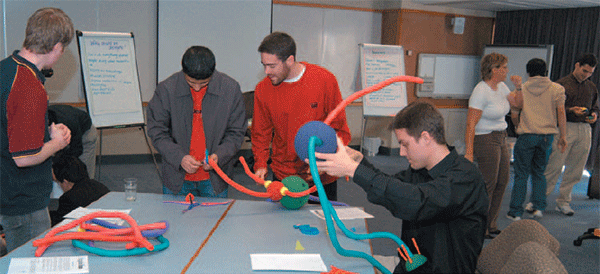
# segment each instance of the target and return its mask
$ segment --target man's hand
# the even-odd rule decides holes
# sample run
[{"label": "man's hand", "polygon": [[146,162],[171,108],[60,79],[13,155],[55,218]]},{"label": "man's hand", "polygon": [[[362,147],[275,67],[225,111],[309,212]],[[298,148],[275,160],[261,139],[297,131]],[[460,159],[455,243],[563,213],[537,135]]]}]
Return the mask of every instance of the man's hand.
[{"label": "man's hand", "polygon": [[45,142],[39,153],[22,157],[13,158],[15,162],[18,167],[26,167],[40,164],[41,163],[53,155],[57,152],[63,149],[70,143],[71,137],[71,132],[68,127],[63,124],[58,124],[52,123],[48,128],[50,135],[51,139],[47,142]]},{"label": "man's hand", "polygon": [[567,142],[566,137],[562,136],[561,136],[557,144],[558,148],[560,149],[561,153],[564,153],[566,150],[567,146]]},{"label": "man's hand", "polygon": [[[207,162],[203,162],[202,165],[203,170],[208,171],[213,169],[213,167]],[[218,162],[218,156],[215,154],[211,154],[213,155],[209,155],[208,158],[213,160],[215,163],[216,165]]]},{"label": "man's hand", "polygon": [[193,156],[189,155],[185,155],[187,156],[184,156],[181,162],[182,169],[183,168],[186,172],[187,173],[191,174],[195,173],[202,164],[202,162],[196,160]]},{"label": "man's hand", "polygon": [[255,175],[256,176],[263,180],[265,179],[267,172],[267,168],[260,168],[256,170]]},{"label": "man's hand", "polygon": [[52,123],[49,128],[51,140],[56,143],[57,147],[58,145],[58,150],[60,150],[66,147],[70,142],[71,136],[71,132],[69,128],[63,124],[62,123],[58,124]]},{"label": "man's hand", "polygon": [[[324,161],[317,161],[316,164],[319,170],[324,172],[332,176],[336,177],[353,176],[355,171],[359,164],[359,162],[355,161],[351,157],[347,152],[349,148],[344,145],[341,139],[337,136],[337,142],[338,148],[337,152],[332,154],[315,152],[316,158],[326,160]],[[357,157],[357,152],[352,154],[353,156]],[[308,158],[304,161],[308,162]]]},{"label": "man's hand", "polygon": [[586,117],[586,122],[590,123],[591,124],[595,123],[597,119],[598,118],[596,113],[594,112],[592,112],[590,116]]},{"label": "man's hand", "polygon": [[586,110],[588,109],[584,107],[573,106],[575,107],[569,107],[568,111],[573,113],[577,115],[578,116],[582,116],[587,114]]}]

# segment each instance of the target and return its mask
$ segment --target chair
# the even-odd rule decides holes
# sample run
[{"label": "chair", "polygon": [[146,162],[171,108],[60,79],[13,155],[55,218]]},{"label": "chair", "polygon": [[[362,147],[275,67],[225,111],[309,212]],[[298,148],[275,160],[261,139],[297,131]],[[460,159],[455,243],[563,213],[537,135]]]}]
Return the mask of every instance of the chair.
[{"label": "chair", "polygon": [[505,264],[499,272],[501,274],[524,273],[539,274],[551,273],[556,274],[566,274],[568,273],[564,266],[557,257],[555,253],[545,246],[537,242],[532,241],[520,244],[509,257]]},{"label": "chair", "polygon": [[524,219],[512,223],[506,228],[483,249],[478,259],[477,266],[478,273],[499,273],[515,250],[522,244],[529,242],[536,242],[547,248],[556,255],[558,255],[560,244],[544,227],[535,220],[528,219]]},{"label": "chair", "polygon": [[[593,153],[596,155],[595,158],[592,171],[592,174],[589,180],[588,189],[587,195],[588,195],[590,199],[600,199],[600,152]],[[574,241],[574,246],[581,246],[583,240],[590,239],[600,239],[600,228],[596,227],[597,228],[589,228],[587,232],[584,233],[575,240]],[[600,127],[600,124],[596,124],[595,127]],[[600,146],[599,142],[596,147]],[[598,140],[599,138],[595,138]]]},{"label": "chair", "polygon": [[580,246],[582,245],[582,241],[588,239],[600,239],[600,228],[591,228],[586,232],[584,233],[575,240],[574,241],[574,246]]}]

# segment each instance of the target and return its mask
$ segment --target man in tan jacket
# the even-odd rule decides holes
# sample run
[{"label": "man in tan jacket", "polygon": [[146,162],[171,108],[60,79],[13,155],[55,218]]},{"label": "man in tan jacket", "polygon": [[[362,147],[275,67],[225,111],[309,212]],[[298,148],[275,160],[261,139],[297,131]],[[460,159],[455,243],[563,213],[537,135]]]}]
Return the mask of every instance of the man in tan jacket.
[{"label": "man in tan jacket", "polygon": [[542,59],[536,58],[530,60],[525,67],[530,77],[527,82],[521,85],[521,78],[517,76],[510,77],[517,89],[509,96],[509,100],[519,101],[513,105],[520,105],[521,108],[515,107],[511,108],[511,117],[517,129],[518,138],[514,148],[514,184],[511,197],[510,207],[507,217],[513,220],[520,220],[523,213],[523,206],[527,190],[527,180],[531,174],[532,190],[530,201],[526,208],[535,218],[541,218],[546,206],[546,181],[544,173],[548,161],[548,157],[555,134],[560,133],[558,145],[563,153],[567,146],[566,135],[566,120],[564,104],[565,100],[565,89],[560,85],[552,82],[547,76],[547,65]]}]

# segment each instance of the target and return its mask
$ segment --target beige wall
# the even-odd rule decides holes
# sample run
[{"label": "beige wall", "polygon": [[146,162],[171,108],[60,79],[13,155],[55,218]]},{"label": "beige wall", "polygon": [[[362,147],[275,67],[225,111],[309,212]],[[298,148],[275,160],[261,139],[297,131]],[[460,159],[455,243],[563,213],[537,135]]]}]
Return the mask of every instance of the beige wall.
[{"label": "beige wall", "polygon": [[[102,130],[103,141],[102,142],[102,155],[150,154],[150,151],[145,141],[143,132],[139,128],[128,128],[106,129]],[[346,109],[348,124],[353,137],[350,145],[359,145],[360,141],[362,121],[362,106],[358,105],[349,105]],[[387,129],[387,125],[385,121],[391,119],[381,119],[382,121],[369,122],[367,132],[369,134],[377,135],[381,128]],[[249,143],[244,143],[241,149],[250,149]],[[389,140],[389,136],[387,136],[387,140],[385,144],[388,144]]]},{"label": "beige wall", "polygon": [[[450,22],[457,14],[402,9],[394,11],[387,11],[383,13],[382,43],[392,45],[402,45],[407,52],[405,56],[405,71],[407,75],[417,75],[418,56],[420,53],[439,54],[482,55],[484,46],[492,43],[492,37],[494,22],[494,18],[468,16],[460,15],[466,18],[463,34],[454,34]],[[468,104],[468,99],[433,99],[431,100],[437,107],[466,108]],[[408,103],[417,99],[415,88],[416,84],[407,84]]]},{"label": "beige wall", "polygon": [[[102,130],[102,155],[150,154],[150,151],[145,141],[143,131],[138,128],[131,128],[109,129]],[[452,145],[459,145],[464,142],[464,130],[466,119],[466,109],[462,108],[439,108],[445,120],[447,142]],[[368,119],[365,137],[380,137],[382,140],[382,146],[394,149],[398,149],[398,144],[392,131],[387,128],[392,121],[392,118],[382,117],[376,117]],[[362,106],[358,105],[351,105],[346,108],[347,121],[352,135],[352,139],[350,145],[360,145],[361,130],[362,124]],[[242,149],[251,149],[250,143],[246,142],[242,145]]]},{"label": "beige wall", "polygon": [[[416,75],[418,53],[424,53],[476,55],[481,55],[485,44],[491,44],[494,20],[493,14],[482,14],[478,16],[460,11],[450,10],[438,10],[428,11],[416,10],[419,6],[411,5],[409,0],[405,6],[403,2],[404,9],[383,11],[382,20],[382,44],[402,45],[406,50],[411,50],[413,54],[405,56],[405,69],[407,75]],[[146,154],[150,152],[145,142],[143,133],[137,128],[103,129],[102,155],[134,154]],[[468,100],[430,100],[440,108],[446,120],[447,141],[451,144],[461,141],[464,137],[464,122]],[[398,147],[393,134],[388,128],[391,118],[377,117],[368,119],[365,137],[381,137],[383,146],[394,149]],[[353,137],[350,145],[360,145],[361,129],[363,121],[362,116],[362,105],[354,104],[346,108],[348,124]],[[459,14],[467,18],[463,35],[453,34],[449,25],[449,19]],[[417,99],[414,84],[407,84],[408,101],[411,102]],[[249,144],[244,144],[243,148],[249,148]]]}]

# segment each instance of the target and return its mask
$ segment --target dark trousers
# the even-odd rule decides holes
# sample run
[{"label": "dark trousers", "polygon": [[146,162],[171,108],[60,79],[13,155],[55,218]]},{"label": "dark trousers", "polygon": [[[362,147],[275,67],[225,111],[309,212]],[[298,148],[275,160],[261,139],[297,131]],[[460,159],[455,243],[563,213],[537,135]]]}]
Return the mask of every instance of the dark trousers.
[{"label": "dark trousers", "polygon": [[522,216],[523,212],[523,204],[525,201],[527,190],[527,183],[530,176],[532,186],[530,202],[532,202],[534,209],[544,211],[547,205],[546,198],[546,179],[544,172],[548,163],[549,156],[552,149],[553,135],[531,134],[521,134],[518,138],[514,148],[514,162],[513,166],[514,172],[514,180],[513,187],[508,215],[513,216]]},{"label": "dark trousers", "polygon": [[506,142],[506,131],[495,131],[488,134],[479,135],[475,135],[474,142],[474,159],[477,163],[485,182],[489,200],[488,219],[488,230],[497,230],[497,221],[505,190],[509,182],[510,162],[510,156]]}]

